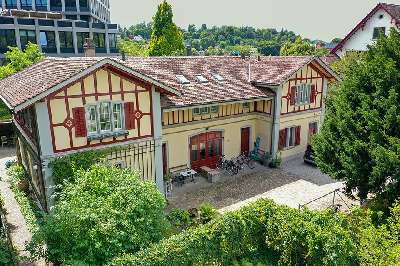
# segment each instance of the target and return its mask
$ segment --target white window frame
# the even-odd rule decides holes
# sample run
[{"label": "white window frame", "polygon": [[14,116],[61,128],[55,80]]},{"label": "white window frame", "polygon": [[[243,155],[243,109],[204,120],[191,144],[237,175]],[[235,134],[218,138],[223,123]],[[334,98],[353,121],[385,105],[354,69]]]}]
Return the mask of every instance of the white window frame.
[{"label": "white window frame", "polygon": [[311,103],[311,90],[312,84],[310,83],[303,83],[296,86],[296,90],[295,101],[296,105],[306,105]]},{"label": "white window frame", "polygon": [[202,107],[200,108],[202,116],[203,115],[211,114],[210,113],[210,107],[206,106],[207,107]]},{"label": "white window frame", "polygon": [[217,105],[213,106],[211,106],[210,111],[212,113],[218,113],[219,111],[219,106]]},{"label": "white window frame", "polygon": [[[125,131],[125,112],[123,102],[119,101],[104,101],[94,104],[90,104],[86,105],[85,109],[86,113],[86,122],[88,134],[88,136],[96,136],[101,135],[107,133],[112,133]],[[110,130],[101,130],[100,117],[100,105],[106,103],[108,103],[110,107],[110,120],[111,126]],[[89,124],[90,122],[89,117],[90,115],[89,110],[94,107],[96,110],[96,122],[97,132],[91,132],[89,129]],[[114,106],[117,105],[121,105],[121,122],[122,128],[115,128],[114,111]]]},{"label": "white window frame", "polygon": [[198,107],[194,108],[193,107],[192,112],[193,116],[197,116],[201,115],[201,109]]}]

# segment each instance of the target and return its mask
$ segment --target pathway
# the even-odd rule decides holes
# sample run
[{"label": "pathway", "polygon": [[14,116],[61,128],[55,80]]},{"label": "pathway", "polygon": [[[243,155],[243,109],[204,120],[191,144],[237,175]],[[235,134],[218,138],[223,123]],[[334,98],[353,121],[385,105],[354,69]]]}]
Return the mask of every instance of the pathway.
[{"label": "pathway", "polygon": [[1,179],[0,184],[0,192],[4,200],[5,215],[10,233],[11,240],[20,257],[22,258],[20,264],[21,266],[29,265],[40,266],[45,265],[44,261],[32,262],[28,261],[29,253],[25,249],[26,245],[31,239],[32,235],[28,229],[25,219],[21,212],[20,207],[14,196],[14,194],[11,189],[10,183],[8,182],[8,178],[6,174],[5,166],[6,162],[16,158],[13,156],[15,149],[10,149],[0,148],[0,175]]}]

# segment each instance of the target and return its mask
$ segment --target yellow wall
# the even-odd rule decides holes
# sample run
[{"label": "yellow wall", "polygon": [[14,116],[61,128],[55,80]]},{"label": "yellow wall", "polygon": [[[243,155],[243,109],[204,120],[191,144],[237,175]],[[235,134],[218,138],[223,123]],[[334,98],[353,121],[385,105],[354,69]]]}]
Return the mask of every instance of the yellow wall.
[{"label": "yellow wall", "polygon": [[171,111],[163,111],[163,126],[173,125],[195,121],[206,120],[242,114],[257,112],[268,114],[270,115],[272,111],[272,100],[258,100],[260,101],[249,102],[249,108],[244,108],[242,103],[235,103],[218,105],[218,112],[205,115],[193,115],[193,108],[189,108]]},{"label": "yellow wall", "polygon": [[[134,139],[144,137],[148,137],[152,135],[151,95],[149,87],[145,88],[142,84],[128,79],[111,72],[110,81],[107,70],[101,69],[65,89],[48,98],[51,115],[51,122],[53,125],[55,152],[79,148],[89,147],[95,145],[101,145],[118,141],[124,141],[126,136],[117,137],[116,139],[110,138],[88,142],[86,137],[75,137],[75,127],[72,128],[72,147],[69,135],[69,128],[62,124],[69,119],[73,119],[72,114],[73,107],[83,107],[103,101],[122,102],[134,102],[135,108],[145,114],[140,120],[140,136],[139,133],[139,125],[136,121],[136,128],[128,131],[127,139]],[[82,95],[82,86],[84,89],[85,95]],[[69,108],[67,108],[66,101],[68,101]],[[97,91],[98,96],[97,100],[95,94]],[[136,100],[138,100],[139,106],[136,105]],[[67,109],[69,109],[70,114],[69,118]],[[110,91],[114,92],[111,95]]]},{"label": "yellow wall", "polygon": [[281,150],[282,159],[284,158],[298,154],[304,153],[306,149],[308,143],[309,133],[309,124],[313,122],[318,122],[318,128],[320,128],[321,111],[316,112],[298,113],[300,114],[283,116],[281,118],[280,129],[283,129],[293,127],[301,126],[301,141],[300,145],[293,147]]},{"label": "yellow wall", "polygon": [[205,133],[207,128],[209,132],[214,131],[222,131],[224,140],[223,147],[223,153],[228,160],[239,155],[240,155],[241,143],[241,128],[250,127],[250,147],[252,148],[257,135],[261,137],[262,149],[269,151],[270,149],[270,135],[272,123],[271,122],[271,118],[261,114],[252,113],[252,114],[243,115],[230,118],[225,118],[215,119],[207,122],[203,121],[184,125],[168,127],[164,127],[163,132],[163,140],[167,145],[167,152],[168,168],[173,171],[188,167],[190,166],[189,143],[191,137],[198,134]]}]

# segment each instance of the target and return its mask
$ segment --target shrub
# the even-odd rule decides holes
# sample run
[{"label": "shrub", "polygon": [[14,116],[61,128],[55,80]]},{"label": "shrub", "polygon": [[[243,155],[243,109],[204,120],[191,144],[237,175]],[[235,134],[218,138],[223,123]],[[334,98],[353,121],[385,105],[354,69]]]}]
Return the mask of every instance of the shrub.
[{"label": "shrub", "polygon": [[91,168],[95,164],[103,161],[106,157],[111,151],[111,149],[104,149],[102,150],[92,150],[78,153],[63,157],[58,158],[53,161],[50,165],[52,169],[53,173],[53,178],[55,185],[59,188],[56,190],[60,191],[61,187],[66,183],[73,182],[75,178],[75,172],[79,170],[87,170]]},{"label": "shrub", "polygon": [[167,228],[167,224],[164,212],[165,200],[153,183],[141,181],[135,172],[99,165],[95,165],[87,171],[80,170],[75,173],[75,182],[67,184],[62,191],[51,215],[47,216],[40,232],[34,236],[35,244],[40,244],[44,242],[47,244],[46,258],[56,263],[61,263],[69,261],[79,261],[91,265],[103,265],[106,261],[123,252],[133,253],[162,238]]},{"label": "shrub", "polygon": [[200,222],[203,224],[207,223],[218,216],[219,215],[218,211],[214,208],[214,206],[209,203],[204,203],[199,206],[200,215]]},{"label": "shrub", "polygon": [[176,231],[179,232],[185,230],[190,226],[193,225],[194,221],[192,220],[188,211],[187,210],[179,209],[173,209],[167,216],[168,221],[169,221]]},{"label": "shrub", "polygon": [[137,254],[131,255],[126,254],[114,259],[110,265],[116,266],[137,265],[144,265],[148,266],[155,265],[224,265],[229,264],[235,259],[245,257],[251,252],[258,250],[269,251],[265,244],[265,221],[269,219],[278,208],[287,208],[278,206],[268,200],[263,200],[235,212],[228,213],[211,221],[204,225],[200,225],[195,228],[191,228],[177,235],[172,236],[149,248],[138,252]]}]

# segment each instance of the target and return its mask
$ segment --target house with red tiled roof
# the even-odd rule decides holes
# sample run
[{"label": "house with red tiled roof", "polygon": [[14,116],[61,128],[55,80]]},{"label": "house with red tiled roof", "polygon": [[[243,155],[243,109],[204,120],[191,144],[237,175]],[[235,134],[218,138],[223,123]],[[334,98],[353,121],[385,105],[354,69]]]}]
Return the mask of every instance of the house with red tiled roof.
[{"label": "house with red tiled roof", "polygon": [[380,35],[381,34],[388,34],[391,28],[400,29],[400,5],[381,3],[379,3],[376,7],[353,28],[345,37],[331,52],[341,58],[349,51],[366,51],[369,45],[373,44]]},{"label": "house with red tiled roof", "polygon": [[32,186],[43,205],[48,208],[54,182],[50,164],[54,159],[83,151],[116,147],[108,157],[109,164],[137,169],[144,180],[154,181],[160,190],[164,191],[163,176],[167,173],[189,168],[197,170],[205,167],[214,168],[223,154],[228,159],[234,158],[243,153],[248,154],[256,148],[275,157],[279,156],[286,157],[304,152],[312,136],[316,133],[322,122],[324,114],[324,100],[329,82],[337,80],[336,76],[328,66],[317,57],[265,57],[251,58],[229,57],[162,57],[94,58],[47,58],[33,66],[0,81],[0,97],[12,111],[18,134],[18,158],[31,177]]}]

